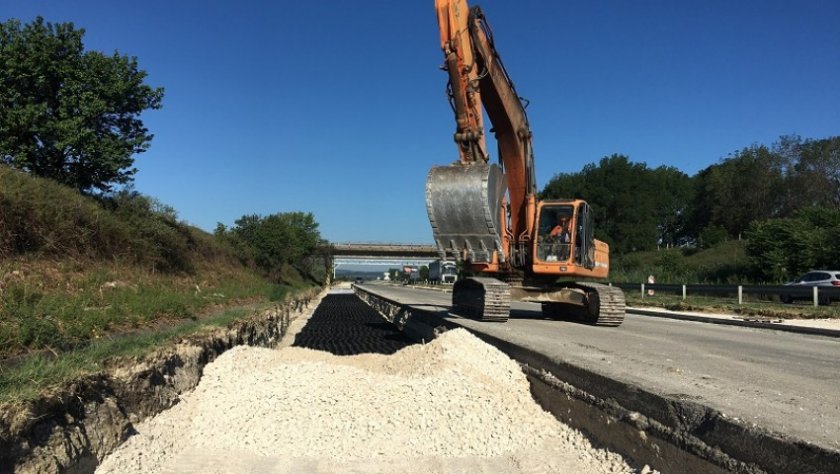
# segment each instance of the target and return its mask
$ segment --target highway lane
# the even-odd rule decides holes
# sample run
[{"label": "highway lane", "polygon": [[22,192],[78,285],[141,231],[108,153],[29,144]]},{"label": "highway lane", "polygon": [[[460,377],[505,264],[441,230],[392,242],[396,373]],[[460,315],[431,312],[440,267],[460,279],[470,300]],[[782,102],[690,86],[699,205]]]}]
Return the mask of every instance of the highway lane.
[{"label": "highway lane", "polygon": [[[633,383],[653,392],[685,400],[691,400],[716,409],[729,416],[832,449],[840,451],[840,339],[768,330],[654,318],[629,314],[623,325],[617,328],[594,327],[566,321],[548,320],[542,317],[539,304],[514,303],[511,319],[505,324],[483,323],[449,315],[464,327],[479,329],[486,333],[628,383]],[[441,292],[377,284],[366,287],[393,300],[446,314],[451,302],[451,294]]]}]

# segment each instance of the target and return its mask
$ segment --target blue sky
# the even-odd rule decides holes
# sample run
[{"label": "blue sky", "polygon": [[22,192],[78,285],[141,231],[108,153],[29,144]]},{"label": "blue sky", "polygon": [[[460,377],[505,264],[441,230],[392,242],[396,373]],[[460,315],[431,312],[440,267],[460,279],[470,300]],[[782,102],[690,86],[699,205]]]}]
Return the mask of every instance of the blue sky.
[{"label": "blue sky", "polygon": [[[175,207],[182,219],[211,231],[219,221],[229,225],[242,214],[299,211],[313,212],[324,236],[331,241],[432,242],[424,201],[424,181],[430,167],[455,161],[454,120],[444,94],[446,75],[438,69],[442,61],[433,1],[330,1],[312,2],[114,1],[0,0],[0,19],[18,18],[25,22],[40,14],[52,22],[71,21],[86,29],[86,48],[137,56],[149,84],[166,88],[163,109],[144,114],[145,125],[156,135],[149,151],[137,157],[136,189]],[[767,1],[487,1],[480,2],[494,31],[496,43],[520,94],[529,100],[539,188],[558,172],[574,172],[608,154],[623,153],[652,167],[669,164],[691,175],[739,149],[755,143],[771,144],[786,133],[815,139],[840,134],[840,4],[837,0]]]}]

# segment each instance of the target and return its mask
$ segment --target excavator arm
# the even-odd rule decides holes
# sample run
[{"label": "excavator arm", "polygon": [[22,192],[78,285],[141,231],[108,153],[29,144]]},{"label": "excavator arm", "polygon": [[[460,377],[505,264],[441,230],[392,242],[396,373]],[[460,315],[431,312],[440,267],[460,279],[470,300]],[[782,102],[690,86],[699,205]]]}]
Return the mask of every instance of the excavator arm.
[{"label": "excavator arm", "polygon": [[536,183],[532,145],[532,134],[524,107],[494,45],[492,32],[480,7],[476,6],[470,10],[470,35],[476,61],[479,71],[479,87],[483,94],[482,99],[493,127],[500,157],[507,179],[510,198],[511,226],[515,241],[527,240],[532,233],[534,225],[533,217],[535,209]]},{"label": "excavator arm", "polygon": [[[531,237],[534,233],[536,205],[536,184],[530,127],[524,107],[494,45],[492,32],[480,7],[468,8],[466,0],[435,0],[445,62],[444,67],[450,77],[447,88],[456,118],[455,141],[458,147],[461,166],[433,168],[427,183],[427,206],[439,248],[458,257],[466,257],[474,263],[496,265],[503,261],[517,268],[526,267]],[[486,108],[498,146],[500,170],[486,164],[489,160],[484,132],[482,105]],[[466,225],[464,217],[467,211],[484,219],[474,219],[474,225]],[[471,205],[466,211],[453,209],[467,203]]]},{"label": "excavator arm", "polygon": [[436,0],[436,8],[441,38],[441,48],[444,53],[445,60],[443,68],[450,74],[447,90],[456,118],[457,127],[454,137],[459,149],[461,163],[468,164],[489,161],[489,156],[486,150],[481,99],[478,87],[478,76],[471,45],[470,30],[470,13],[465,0]]}]

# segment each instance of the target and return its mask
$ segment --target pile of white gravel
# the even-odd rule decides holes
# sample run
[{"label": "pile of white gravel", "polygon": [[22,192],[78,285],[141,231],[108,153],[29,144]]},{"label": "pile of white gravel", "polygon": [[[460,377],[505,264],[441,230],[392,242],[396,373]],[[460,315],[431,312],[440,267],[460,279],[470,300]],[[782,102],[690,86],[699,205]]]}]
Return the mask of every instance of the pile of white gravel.
[{"label": "pile of white gravel", "polygon": [[633,472],[618,455],[592,448],[588,440],[541,409],[530,396],[528,382],[516,363],[463,329],[449,331],[427,345],[413,345],[390,356],[369,354],[341,357],[322,352],[292,347],[277,350],[249,347],[235,347],[207,366],[200,384],[175,407],[137,426],[137,433],[102,463],[97,473],[201,472],[383,472],[421,473],[434,472]]}]

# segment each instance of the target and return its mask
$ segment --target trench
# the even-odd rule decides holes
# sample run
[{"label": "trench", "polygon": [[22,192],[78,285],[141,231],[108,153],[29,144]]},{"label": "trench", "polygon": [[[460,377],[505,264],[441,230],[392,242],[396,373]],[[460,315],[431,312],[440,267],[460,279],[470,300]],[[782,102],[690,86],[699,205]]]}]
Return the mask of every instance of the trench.
[{"label": "trench", "polygon": [[[641,387],[622,382],[560,360],[553,360],[542,354],[472,329],[473,334],[517,361],[529,379],[533,398],[560,421],[583,432],[596,445],[622,455],[632,467],[647,465],[662,472],[705,473],[834,473],[840,463],[840,454],[817,446],[729,418],[713,409],[694,402],[654,393]],[[441,317],[440,313],[402,304],[357,286],[355,290],[358,296],[385,318],[414,339],[428,341],[444,331],[459,327],[457,319]]]},{"label": "trench", "polygon": [[135,433],[135,425],[176,405],[184,394],[194,389],[202,378],[204,368],[229,349],[241,345],[274,347],[284,338],[292,321],[310,310],[324,296],[311,292],[278,304],[221,328],[209,328],[142,356],[106,362],[104,371],[73,380],[44,394],[40,398],[21,403],[0,405],[0,473],[92,473],[103,459]]}]

